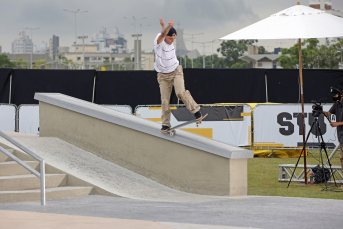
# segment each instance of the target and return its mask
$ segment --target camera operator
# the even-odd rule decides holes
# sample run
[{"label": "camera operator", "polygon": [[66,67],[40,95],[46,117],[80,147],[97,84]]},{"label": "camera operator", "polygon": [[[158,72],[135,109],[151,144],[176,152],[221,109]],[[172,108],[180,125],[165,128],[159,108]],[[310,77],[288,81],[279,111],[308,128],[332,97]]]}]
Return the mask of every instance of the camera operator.
[{"label": "camera operator", "polygon": [[328,117],[332,115],[330,114],[335,114],[336,116],[336,122],[332,122],[330,123],[331,127],[337,127],[337,134],[340,145],[340,158],[342,169],[343,167],[343,101],[343,92],[342,87],[338,86],[336,86],[330,88],[330,94],[331,94],[334,101],[333,105],[328,112],[322,112]]}]

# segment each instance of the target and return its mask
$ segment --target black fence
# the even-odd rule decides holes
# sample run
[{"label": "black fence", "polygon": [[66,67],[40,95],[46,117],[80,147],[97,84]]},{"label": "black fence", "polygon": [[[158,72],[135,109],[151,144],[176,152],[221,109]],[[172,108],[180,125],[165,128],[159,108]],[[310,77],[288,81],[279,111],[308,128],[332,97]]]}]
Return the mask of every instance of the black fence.
[{"label": "black fence", "polygon": [[[87,101],[93,101],[98,104],[109,104],[130,105],[133,109],[138,105],[147,105],[160,104],[160,95],[156,71],[110,71],[80,70],[24,70],[0,69],[0,103],[12,103],[18,106],[22,104],[35,104],[39,103],[34,98],[34,92],[61,93]],[[289,103],[300,103],[300,83],[298,70],[278,69],[184,69],[185,88],[190,91],[196,102],[200,104],[223,103],[262,103],[266,102]],[[343,70],[303,70],[305,103],[309,103],[313,100],[323,99],[322,102],[333,102],[329,96],[329,87],[341,83],[343,79]],[[171,98],[171,104],[177,104],[177,98],[173,91]]]}]

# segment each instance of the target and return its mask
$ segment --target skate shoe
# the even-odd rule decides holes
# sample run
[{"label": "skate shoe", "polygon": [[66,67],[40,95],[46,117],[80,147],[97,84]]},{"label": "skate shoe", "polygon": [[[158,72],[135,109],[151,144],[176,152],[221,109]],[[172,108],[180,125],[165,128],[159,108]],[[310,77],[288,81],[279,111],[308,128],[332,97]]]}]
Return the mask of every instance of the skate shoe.
[{"label": "skate shoe", "polygon": [[162,125],[161,131],[159,132],[163,133],[167,132],[170,128],[170,127]]}]

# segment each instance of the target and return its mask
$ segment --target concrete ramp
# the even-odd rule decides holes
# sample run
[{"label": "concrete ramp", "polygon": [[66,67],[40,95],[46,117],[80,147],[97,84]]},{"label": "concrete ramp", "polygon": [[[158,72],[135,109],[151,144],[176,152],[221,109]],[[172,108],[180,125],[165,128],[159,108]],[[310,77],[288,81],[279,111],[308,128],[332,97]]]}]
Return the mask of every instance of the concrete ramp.
[{"label": "concrete ramp", "polygon": [[253,158],[253,152],[184,131],[178,130],[175,136],[159,133],[160,124],[142,118],[105,108],[98,105],[61,94],[51,93],[36,93],[35,99],[39,100],[40,112],[40,137],[56,137],[94,154],[108,161],[128,169],[141,175],[154,180],[161,184],[186,192],[199,194],[235,196],[247,194],[247,158]]}]

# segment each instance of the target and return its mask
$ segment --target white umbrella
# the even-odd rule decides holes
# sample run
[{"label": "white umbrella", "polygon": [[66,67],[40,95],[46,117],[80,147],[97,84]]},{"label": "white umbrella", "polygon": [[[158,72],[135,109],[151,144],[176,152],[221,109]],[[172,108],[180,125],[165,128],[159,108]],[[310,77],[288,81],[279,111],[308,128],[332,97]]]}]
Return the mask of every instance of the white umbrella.
[{"label": "white umbrella", "polygon": [[[303,143],[305,148],[305,134],[304,111],[303,83],[302,68],[301,43],[301,39],[332,37],[343,37],[343,18],[340,18],[327,13],[323,11],[300,5],[299,3],[295,6],[291,7],[278,13],[274,14],[267,18],[249,26],[221,38],[223,40],[257,39],[299,39],[299,70],[301,89],[302,116],[303,132]],[[305,184],[307,184],[306,154],[304,152],[304,162]]]},{"label": "white umbrella", "polygon": [[343,18],[337,17],[320,10],[314,9],[310,7],[300,5],[296,5],[280,12],[272,15],[269,17],[226,36],[219,39],[226,40],[255,39],[297,39],[302,38],[306,39],[311,38],[339,37],[343,36]]}]

